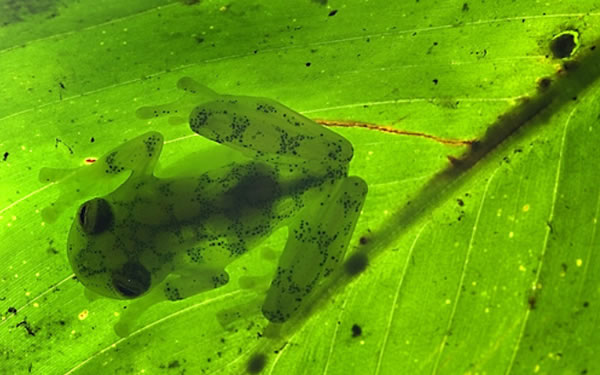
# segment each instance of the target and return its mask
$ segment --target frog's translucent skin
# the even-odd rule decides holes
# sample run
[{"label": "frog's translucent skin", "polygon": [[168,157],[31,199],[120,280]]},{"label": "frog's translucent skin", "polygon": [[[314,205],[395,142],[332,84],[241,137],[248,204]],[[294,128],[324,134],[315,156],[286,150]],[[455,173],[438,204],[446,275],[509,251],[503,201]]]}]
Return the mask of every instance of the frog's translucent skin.
[{"label": "frog's translucent skin", "polygon": [[187,113],[190,128],[198,134],[244,153],[251,161],[235,163],[192,177],[159,179],[152,174],[163,143],[162,134],[151,131],[115,148],[91,166],[67,174],[63,171],[45,169],[41,174],[49,181],[68,174],[63,181],[61,201],[68,199],[68,194],[90,184],[91,177],[97,185],[122,173],[131,173],[126,181],[109,194],[92,198],[81,205],[69,233],[68,254],[71,265],[79,280],[91,291],[110,298],[135,299],[116,327],[118,335],[127,335],[135,318],[153,304],[165,300],[180,300],[223,285],[230,280],[225,268],[233,261],[257,245],[279,227],[288,226],[289,236],[262,308],[265,318],[276,323],[286,322],[300,306],[302,302],[342,261],[367,191],[366,183],[358,177],[347,177],[348,164],[352,157],[352,146],[346,139],[275,101],[263,98],[219,95],[188,78],[182,78],[177,85],[190,94],[175,103],[138,109],[137,115],[142,118],[169,116],[171,123],[179,123]]}]

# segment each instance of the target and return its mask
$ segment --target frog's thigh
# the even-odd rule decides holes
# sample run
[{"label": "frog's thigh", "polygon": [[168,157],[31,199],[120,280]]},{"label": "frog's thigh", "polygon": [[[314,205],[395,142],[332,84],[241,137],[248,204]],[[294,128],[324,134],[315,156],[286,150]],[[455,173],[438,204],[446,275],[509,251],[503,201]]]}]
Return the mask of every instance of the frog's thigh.
[{"label": "frog's thigh", "polygon": [[344,255],[362,207],[367,191],[367,184],[360,177],[349,177],[342,181],[331,198],[323,197],[323,202],[315,202],[317,209],[307,208],[296,221],[289,226],[289,234],[285,249],[280,259],[279,265],[263,306],[263,313],[270,321],[278,323],[286,321],[301,306],[302,302],[324,278],[328,276],[343,261]]},{"label": "frog's thigh", "polygon": [[209,139],[236,149],[253,158],[273,158],[284,161],[311,160],[318,162],[329,161],[338,164],[345,164],[351,160],[353,152],[351,143],[338,134],[283,105],[271,99],[256,97],[234,96],[222,96],[216,100],[199,105],[193,110],[189,118],[190,128],[195,132]]},{"label": "frog's thigh", "polygon": [[64,209],[71,206],[74,202],[89,197],[105,195],[111,191],[104,191],[113,179],[121,178],[122,172],[131,171],[135,174],[140,173],[151,174],[162,149],[163,137],[159,132],[151,131],[135,138],[111,150],[91,165],[72,169],[41,168],[39,177],[41,182],[58,182],[60,194],[57,200],[49,207],[42,211],[42,215],[45,221],[53,222]]}]

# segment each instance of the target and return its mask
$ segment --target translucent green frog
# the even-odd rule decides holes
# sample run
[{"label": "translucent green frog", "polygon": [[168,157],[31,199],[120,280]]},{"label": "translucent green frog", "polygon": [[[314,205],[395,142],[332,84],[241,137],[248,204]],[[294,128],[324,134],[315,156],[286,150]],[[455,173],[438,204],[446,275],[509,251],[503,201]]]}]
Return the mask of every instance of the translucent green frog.
[{"label": "translucent green frog", "polygon": [[74,273],[87,289],[102,296],[118,299],[135,299],[115,329],[120,336],[127,335],[136,318],[150,306],[164,300],[181,300],[224,285],[229,281],[227,266],[282,226],[288,226],[288,239],[262,305],[262,313],[270,322],[281,323],[289,319],[321,282],[342,262],[367,192],[367,185],[360,177],[348,177],[348,166],[353,154],[352,146],[346,139],[277,102],[265,98],[219,95],[189,78],[182,78],[177,86],[187,92],[178,102],[140,109],[136,112],[141,119],[168,116],[171,123],[188,122],[193,132],[242,153],[242,159],[193,176],[173,170],[167,178],[156,178],[154,172],[163,144],[163,135],[154,131],[139,136],[115,148],[91,165],[68,171],[44,168],[40,174],[42,181],[59,181],[62,194],[52,207],[45,210],[42,216],[51,221],[61,209],[76,200],[88,199],[79,207],[69,233],[67,252]]}]

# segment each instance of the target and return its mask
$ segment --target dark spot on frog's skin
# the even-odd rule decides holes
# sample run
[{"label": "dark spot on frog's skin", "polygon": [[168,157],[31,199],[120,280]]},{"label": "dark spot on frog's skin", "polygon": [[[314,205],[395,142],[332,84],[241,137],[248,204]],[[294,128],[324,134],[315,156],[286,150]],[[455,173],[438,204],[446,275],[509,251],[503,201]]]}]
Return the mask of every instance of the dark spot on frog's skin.
[{"label": "dark spot on frog's skin", "polygon": [[577,34],[576,31],[567,31],[560,34],[553,38],[550,44],[550,49],[554,57],[560,59],[566,58],[572,56],[573,53],[577,46],[576,39]]},{"label": "dark spot on frog's skin", "polygon": [[355,276],[363,272],[366,268],[368,264],[368,259],[366,254],[362,253],[356,253],[351,255],[345,263],[344,267],[347,273],[352,276]]},{"label": "dark spot on frog's skin", "polygon": [[434,84],[435,85],[439,84],[438,83],[438,79],[433,79],[433,81],[432,81]]},{"label": "dark spot on frog's skin", "polygon": [[257,353],[252,356],[248,361],[247,366],[247,372],[251,374],[256,374],[260,372],[265,368],[266,364],[266,355],[263,353]]},{"label": "dark spot on frog's skin", "polygon": [[589,302],[587,301],[586,301],[583,303],[583,307],[586,308],[590,307],[589,306]]},{"label": "dark spot on frog's skin", "polygon": [[16,308],[11,306],[11,307],[8,308],[7,312],[13,314],[17,315],[15,314],[17,314],[17,310]]},{"label": "dark spot on frog's skin", "polygon": [[90,143],[94,143],[95,142],[95,138],[93,137],[90,138]]},{"label": "dark spot on frog's skin", "polygon": [[126,262],[120,270],[113,272],[112,277],[112,283],[116,290],[125,298],[135,298],[143,294],[149,289],[151,282],[151,276],[149,271],[141,264],[137,262]]},{"label": "dark spot on frog's skin", "polygon": [[82,204],[79,209],[78,214],[78,219],[80,227],[86,234],[93,235],[100,234],[109,228],[113,221],[113,215],[112,210],[108,202],[102,198],[95,198]]},{"label": "dark spot on frog's skin", "polygon": [[458,205],[462,207],[463,205],[464,207],[464,202],[463,200],[459,198],[458,200],[457,198],[457,201]]},{"label": "dark spot on frog's skin", "polygon": [[366,245],[369,241],[368,237],[364,236],[361,236],[359,240],[359,244],[362,245]]},{"label": "dark spot on frog's skin", "polygon": [[3,161],[6,161],[9,155],[9,152],[5,152],[3,155]]},{"label": "dark spot on frog's skin", "polygon": [[306,67],[310,67],[311,66],[311,62],[306,62],[305,65]]},{"label": "dark spot on frog's skin", "polygon": [[357,324],[353,324],[351,328],[352,332],[352,337],[355,338],[361,336],[362,332],[362,328]]},{"label": "dark spot on frog's skin", "polygon": [[462,11],[464,12],[468,12],[469,11],[469,7],[468,3],[464,3],[462,7]]},{"label": "dark spot on frog's skin", "polygon": [[173,361],[168,364],[168,368],[171,369],[180,367],[180,364],[178,360],[175,360]]},{"label": "dark spot on frog's skin", "polygon": [[331,17],[336,15],[338,11],[339,10],[333,10],[329,12],[328,16]]}]

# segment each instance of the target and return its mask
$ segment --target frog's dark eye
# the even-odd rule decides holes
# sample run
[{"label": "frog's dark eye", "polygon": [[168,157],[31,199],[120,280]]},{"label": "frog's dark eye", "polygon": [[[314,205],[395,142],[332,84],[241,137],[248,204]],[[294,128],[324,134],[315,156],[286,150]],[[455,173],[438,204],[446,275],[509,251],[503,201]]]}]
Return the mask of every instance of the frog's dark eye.
[{"label": "frog's dark eye", "polygon": [[105,231],[110,225],[113,219],[113,214],[110,206],[106,200],[102,198],[95,198],[82,204],[79,210],[78,215],[79,224],[84,232],[88,234],[99,234]]},{"label": "frog's dark eye", "polygon": [[137,262],[126,262],[120,270],[113,272],[112,281],[115,288],[124,298],[135,298],[143,294],[149,289],[151,281],[151,276],[149,271],[144,266]]}]

